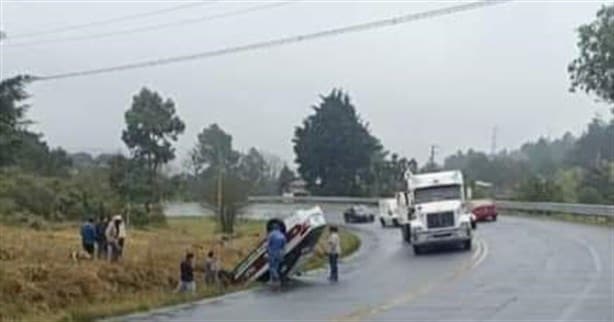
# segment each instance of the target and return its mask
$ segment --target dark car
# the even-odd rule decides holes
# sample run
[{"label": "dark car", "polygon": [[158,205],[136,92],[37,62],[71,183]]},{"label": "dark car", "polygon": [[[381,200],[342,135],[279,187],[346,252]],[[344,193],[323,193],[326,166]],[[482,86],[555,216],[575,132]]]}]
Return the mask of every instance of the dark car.
[{"label": "dark car", "polygon": [[343,215],[345,223],[366,223],[375,221],[375,214],[366,207],[364,206],[353,206],[346,210]]}]

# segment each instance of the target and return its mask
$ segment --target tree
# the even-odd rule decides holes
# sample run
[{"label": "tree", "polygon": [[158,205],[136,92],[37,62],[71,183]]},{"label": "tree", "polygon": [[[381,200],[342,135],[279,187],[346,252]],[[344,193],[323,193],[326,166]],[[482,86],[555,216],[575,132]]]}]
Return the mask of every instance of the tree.
[{"label": "tree", "polygon": [[578,46],[580,53],[579,57],[575,59],[569,64],[568,69],[571,81],[571,91],[578,89],[585,91],[587,93],[592,93],[610,104],[614,103],[614,5],[603,6],[597,13],[596,20],[590,23],[580,26],[578,30],[579,36]]},{"label": "tree", "polygon": [[143,87],[140,92],[133,97],[132,106],[125,114],[126,128],[122,133],[122,139],[130,150],[134,159],[145,167],[149,184],[153,187],[150,201],[158,201],[160,197],[158,186],[157,177],[160,166],[175,158],[174,149],[171,144],[177,141],[179,135],[185,131],[185,123],[177,116],[174,102],[169,99],[164,100],[159,94]]},{"label": "tree", "polygon": [[240,157],[240,153],[232,149],[232,136],[224,131],[216,124],[212,124],[208,128],[204,128],[198,136],[197,143],[193,150],[196,162],[203,171],[199,178],[204,194],[204,200],[208,205],[216,207],[221,226],[223,232],[228,233],[232,233],[234,229],[234,225],[239,209],[245,205],[249,191],[249,183],[244,180],[239,174],[238,168]]},{"label": "tree", "polygon": [[268,166],[264,158],[258,151],[258,150],[253,147],[249,149],[248,153],[240,158],[239,167],[239,171],[241,176],[246,180],[252,184],[250,185],[257,187],[263,185],[267,179],[268,171]]},{"label": "tree", "polygon": [[216,124],[212,124],[208,128],[204,128],[197,138],[197,143],[193,151],[196,164],[203,170],[217,174],[219,172],[228,172],[238,165],[240,154],[232,149],[232,136],[227,133]]},{"label": "tree", "polygon": [[20,132],[28,122],[25,118],[25,114],[29,105],[21,103],[30,96],[25,90],[25,86],[32,78],[26,75],[21,75],[0,81],[0,166],[3,166],[14,163],[14,154],[20,143],[19,136]]},{"label": "tree", "polygon": [[278,181],[278,192],[279,194],[283,194],[284,192],[289,190],[289,187],[290,183],[296,179],[296,176],[294,172],[286,165],[285,164],[279,174]]},{"label": "tree", "polygon": [[205,180],[203,189],[205,202],[209,205],[215,205],[220,202],[217,208],[218,217],[222,232],[227,233],[233,233],[236,219],[240,211],[247,203],[247,197],[249,193],[249,184],[235,173],[226,173],[223,177],[219,176],[220,180]]},{"label": "tree", "polygon": [[372,176],[374,162],[379,158],[382,151],[382,147],[378,139],[371,135],[366,124],[359,117],[348,95],[340,90],[332,90],[328,96],[320,96],[321,101],[317,106],[313,106],[314,113],[306,118],[301,126],[296,127],[293,141],[298,171],[307,184],[307,188],[313,193],[325,195],[363,195],[367,193],[367,186]]}]

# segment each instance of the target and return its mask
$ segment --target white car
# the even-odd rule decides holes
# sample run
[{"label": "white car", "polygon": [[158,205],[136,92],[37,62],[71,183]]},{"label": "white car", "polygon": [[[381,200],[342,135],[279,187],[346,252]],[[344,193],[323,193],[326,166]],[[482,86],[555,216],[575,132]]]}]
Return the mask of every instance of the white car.
[{"label": "white car", "polygon": [[382,227],[392,226],[399,227],[399,212],[398,214],[399,209],[396,198],[390,198],[388,199],[382,199],[378,201],[379,207],[379,212],[378,217]]}]

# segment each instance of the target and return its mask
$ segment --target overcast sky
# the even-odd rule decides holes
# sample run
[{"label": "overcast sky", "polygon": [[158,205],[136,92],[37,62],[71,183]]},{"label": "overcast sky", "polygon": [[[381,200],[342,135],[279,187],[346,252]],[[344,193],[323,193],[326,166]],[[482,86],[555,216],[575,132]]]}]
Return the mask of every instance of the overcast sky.
[{"label": "overcast sky", "polygon": [[[318,102],[318,96],[336,88],[347,90],[362,117],[388,150],[425,162],[430,144],[440,145],[439,160],[457,150],[471,147],[489,151],[493,126],[498,127],[497,148],[514,148],[526,141],[542,136],[556,137],[568,131],[578,134],[596,113],[608,115],[607,106],[582,93],[570,94],[566,66],[576,55],[577,26],[591,21],[604,1],[517,1],[471,11],[374,30],[268,49],[170,65],[95,76],[34,83],[28,88],[32,95],[30,117],[52,146],[60,145],[71,151],[110,152],[124,149],[120,136],[124,124],[123,113],[130,106],[131,98],[142,86],[147,86],[174,100],[187,128],[177,147],[180,160],[194,143],[198,131],[214,122],[233,135],[235,147],[244,151],[253,145],[293,162],[292,139],[294,129],[311,111],[310,106]],[[55,42],[24,47],[10,47],[10,39],[2,45],[2,78],[22,73],[42,75],[121,64],[161,57],[187,54],[324,29],[458,4],[459,2],[370,1],[346,2],[304,1],[267,10],[205,22],[135,34],[70,42]],[[177,6],[179,2],[30,2],[1,0],[1,28],[8,36],[57,28]],[[96,34],[193,18],[256,6],[263,2],[229,2],[219,1],[182,10],[36,38],[14,39],[12,43]]]}]

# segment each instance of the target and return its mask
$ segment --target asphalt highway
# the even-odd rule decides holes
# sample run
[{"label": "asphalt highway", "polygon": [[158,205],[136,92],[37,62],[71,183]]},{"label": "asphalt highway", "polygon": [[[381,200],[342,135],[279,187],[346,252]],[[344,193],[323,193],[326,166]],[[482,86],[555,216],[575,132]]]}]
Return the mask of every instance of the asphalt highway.
[{"label": "asphalt highway", "polygon": [[[340,282],[331,285],[326,279],[326,271],[310,272],[296,279],[288,289],[278,293],[263,287],[208,300],[119,318],[124,321],[407,321],[614,321],[614,229],[594,226],[506,216],[500,216],[498,222],[478,224],[472,251],[449,248],[418,256],[414,255],[411,248],[401,243],[400,230],[391,228],[383,229],[377,224],[362,224],[350,225],[362,239],[362,246],[356,254],[343,261],[340,266]],[[342,206],[324,208],[329,222],[340,222]]]}]

